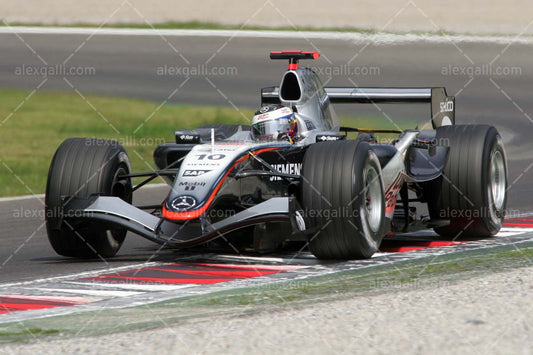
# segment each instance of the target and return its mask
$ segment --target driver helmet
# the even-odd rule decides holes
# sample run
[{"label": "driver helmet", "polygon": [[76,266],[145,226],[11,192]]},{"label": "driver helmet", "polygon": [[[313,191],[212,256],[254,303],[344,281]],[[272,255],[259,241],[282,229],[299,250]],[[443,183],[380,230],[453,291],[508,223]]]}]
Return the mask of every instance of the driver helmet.
[{"label": "driver helmet", "polygon": [[252,120],[251,131],[252,138],[256,140],[266,141],[289,140],[292,144],[297,134],[297,123],[295,115],[291,108],[279,105],[272,105],[264,105],[256,112]]}]

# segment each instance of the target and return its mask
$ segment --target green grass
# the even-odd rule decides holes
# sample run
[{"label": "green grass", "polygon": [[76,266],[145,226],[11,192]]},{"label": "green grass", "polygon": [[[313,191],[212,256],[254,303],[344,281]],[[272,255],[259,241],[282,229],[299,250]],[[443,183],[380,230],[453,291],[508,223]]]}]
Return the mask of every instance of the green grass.
[{"label": "green grass", "polygon": [[[305,26],[300,27],[284,26],[273,27],[263,26],[252,26],[237,24],[223,24],[211,22],[192,21],[186,22],[169,22],[155,23],[151,25],[144,23],[119,23],[105,24],[102,28],[115,28],[162,29],[199,29],[222,30],[259,30],[282,31],[321,31],[344,32],[377,33],[377,31],[353,27],[324,27],[320,28]],[[7,24],[3,23],[0,26],[4,26],[8,25],[13,27],[22,26],[41,26],[64,27],[98,28],[98,25],[89,23],[57,24],[28,23],[20,22],[15,22]]]},{"label": "green grass", "polygon": [[[428,31],[392,31],[353,27],[349,26],[339,27],[321,27],[301,26],[297,27],[287,26],[251,26],[243,24],[224,24],[212,22],[194,21],[188,21],[184,22],[164,22],[151,24],[131,22],[115,23],[104,24],[101,28],[118,28],[147,29],[169,29],[212,30],[240,30],[263,31],[292,31],[296,32],[311,31],[343,32],[348,33],[379,34],[404,34],[448,36],[475,36],[480,37],[501,36],[505,36],[509,37],[509,34],[504,34],[496,32],[490,33],[460,32],[442,30]],[[48,23],[16,22],[10,23],[0,22],[0,26],[8,26],[15,27],[26,26],[37,27],[41,26],[54,27],[100,28],[99,24],[87,23],[78,23],[66,24]],[[532,37],[528,33],[521,36],[524,37]]]},{"label": "green grass", "polygon": [[0,331],[0,343],[15,342],[25,342],[29,340],[34,340],[42,338],[46,336],[58,335],[60,330],[52,329],[30,328],[23,328],[19,330],[9,331]]},{"label": "green grass", "polygon": [[[245,109],[238,111],[230,107],[176,105],[170,104],[159,107],[159,104],[136,99],[96,96],[90,95],[83,98],[73,92],[37,92],[31,95],[29,91],[5,89],[0,89],[0,196],[13,196],[44,192],[49,165],[55,151],[62,141],[71,137],[85,137],[115,139],[122,143],[131,159],[133,172],[153,170],[152,154],[155,147],[161,143],[174,141],[174,130],[181,128],[193,128],[207,124],[250,124],[248,117],[252,118],[253,110]],[[384,120],[378,120],[371,118],[343,118],[341,123],[357,127],[394,128]]]},{"label": "green grass", "polygon": [[[112,23],[101,26],[103,28],[110,28],[157,29],[177,29],[200,30],[240,30],[263,31],[292,31],[296,32],[309,31],[346,32],[353,33],[373,34],[384,33],[409,34],[432,35],[460,35],[461,33],[440,30],[436,31],[392,31],[369,29],[348,26],[340,27],[322,27],[300,26],[296,27],[290,26],[253,26],[242,24],[224,24],[212,22],[191,21],[185,22],[164,22],[151,24],[127,22],[121,23]],[[0,22],[0,26],[6,26],[17,27],[24,26],[37,27],[41,26],[52,27],[98,28],[100,25],[88,23],[56,24],[57,23],[48,24],[25,22],[15,22],[7,24]]]},{"label": "green grass", "polygon": [[[124,145],[130,157],[133,171],[145,171],[153,168],[152,155],[155,146],[164,141],[172,141],[174,130],[180,128],[192,128],[210,123],[220,123],[247,124],[246,119],[233,108],[188,106],[184,105],[165,105],[158,109],[159,105],[141,100],[95,96],[86,96],[86,101],[75,93],[51,92],[37,92],[28,99],[28,91],[1,89],[0,97],[0,196],[12,196],[44,192],[49,164],[56,149],[64,139],[71,137],[89,137],[115,139]],[[251,117],[253,111],[243,110],[244,115]]]}]

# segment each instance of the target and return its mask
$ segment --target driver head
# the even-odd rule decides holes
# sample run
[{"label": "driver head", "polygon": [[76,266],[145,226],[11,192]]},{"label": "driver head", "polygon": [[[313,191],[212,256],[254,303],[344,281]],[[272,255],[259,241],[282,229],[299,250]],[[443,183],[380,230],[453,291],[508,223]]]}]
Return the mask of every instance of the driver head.
[{"label": "driver head", "polygon": [[261,107],[255,114],[252,120],[251,133],[253,139],[259,141],[270,141],[287,140],[292,143],[297,134],[297,123],[294,112],[291,108],[278,105],[267,105]]}]

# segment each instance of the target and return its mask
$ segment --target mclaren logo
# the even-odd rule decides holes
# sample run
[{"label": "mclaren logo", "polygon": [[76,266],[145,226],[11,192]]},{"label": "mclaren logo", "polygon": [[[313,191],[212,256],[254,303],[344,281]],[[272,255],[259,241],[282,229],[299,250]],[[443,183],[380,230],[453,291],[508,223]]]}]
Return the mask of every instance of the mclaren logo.
[{"label": "mclaren logo", "polygon": [[180,196],[174,199],[171,203],[172,208],[173,208],[178,211],[187,211],[191,209],[196,206],[197,203],[195,198],[191,196],[185,195],[184,196]]}]

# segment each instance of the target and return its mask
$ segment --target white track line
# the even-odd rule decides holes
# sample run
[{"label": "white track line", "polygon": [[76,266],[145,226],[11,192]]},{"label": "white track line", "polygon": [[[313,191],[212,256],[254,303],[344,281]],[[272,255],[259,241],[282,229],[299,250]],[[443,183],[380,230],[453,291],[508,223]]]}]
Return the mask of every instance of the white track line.
[{"label": "white track line", "polygon": [[507,237],[514,236],[522,234],[529,232],[531,232],[531,230],[527,231],[523,231],[519,232],[515,231],[504,232],[500,231],[497,235],[497,237],[503,238]]},{"label": "white track line", "polygon": [[6,197],[0,198],[0,203],[3,202],[7,202],[23,200],[38,199],[44,199],[45,195],[43,194],[37,194],[35,195],[29,195],[10,197]]},{"label": "white track line", "polygon": [[506,233],[513,232],[517,234],[519,234],[525,232],[533,232],[533,228],[531,227],[502,227],[496,236],[500,236],[500,233]]},{"label": "white track line", "polygon": [[346,32],[300,31],[272,31],[264,30],[260,31],[246,30],[199,30],[177,29],[146,29],[124,28],[103,28],[53,27],[0,26],[0,34],[7,34],[11,33],[24,34],[78,35],[101,35],[124,36],[154,36],[177,37],[230,37],[287,39],[297,38],[335,40],[343,40],[362,43],[370,41],[376,44],[397,44],[417,42],[444,43],[474,42],[483,43],[493,43],[506,44],[510,43],[533,44],[533,37],[527,36],[522,36],[518,38],[514,36],[490,36],[458,35],[416,34],[370,33]]},{"label": "white track line", "polygon": [[33,285],[39,283],[51,282],[58,281],[62,281],[70,279],[76,279],[114,273],[122,271],[128,271],[148,267],[152,267],[161,265],[165,264],[158,262],[148,262],[146,263],[132,264],[128,265],[104,269],[95,270],[83,272],[51,277],[41,278],[33,280],[8,283],[4,284],[0,284],[0,290],[10,287],[22,287],[28,285]]},{"label": "white track line", "polygon": [[64,283],[69,284],[81,285],[85,286],[89,286],[93,288],[101,288],[99,287],[108,288],[115,288],[127,290],[138,291],[152,292],[167,291],[176,290],[190,287],[197,286],[196,284],[175,285],[159,284],[136,284],[114,283],[78,282],[73,281],[64,281]]},{"label": "white track line", "polygon": [[260,270],[281,271],[299,270],[300,269],[309,267],[309,265],[285,265],[287,264],[279,265],[257,264],[219,264],[208,262],[201,262],[197,264],[211,266],[215,268],[218,267],[232,268],[248,270],[255,271],[254,269]]},{"label": "white track line", "polygon": [[89,302],[85,298],[77,297],[73,297],[51,296],[36,296],[22,295],[2,294],[0,297],[13,298],[34,301],[41,301],[58,302],[62,302],[85,303]]}]

